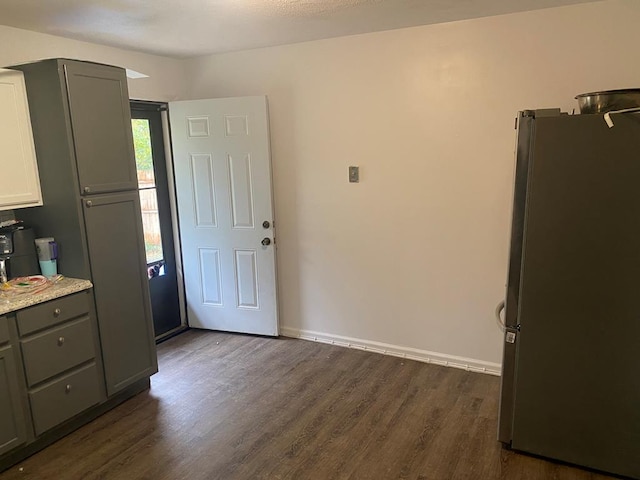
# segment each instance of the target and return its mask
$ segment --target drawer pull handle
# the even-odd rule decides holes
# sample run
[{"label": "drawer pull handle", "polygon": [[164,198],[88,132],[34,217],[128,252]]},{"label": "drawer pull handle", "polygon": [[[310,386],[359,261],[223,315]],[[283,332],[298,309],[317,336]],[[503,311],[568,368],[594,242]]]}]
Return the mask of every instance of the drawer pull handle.
[{"label": "drawer pull handle", "polygon": [[54,317],[56,317],[60,316],[61,313],[61,309],[59,308],[55,308],[53,312]]},{"label": "drawer pull handle", "polygon": [[65,342],[65,338],[62,336],[60,337],[59,337],[57,342],[58,346],[62,346]]},{"label": "drawer pull handle", "polygon": [[65,393],[68,394],[71,392],[71,385],[69,384],[67,384],[65,388]]}]

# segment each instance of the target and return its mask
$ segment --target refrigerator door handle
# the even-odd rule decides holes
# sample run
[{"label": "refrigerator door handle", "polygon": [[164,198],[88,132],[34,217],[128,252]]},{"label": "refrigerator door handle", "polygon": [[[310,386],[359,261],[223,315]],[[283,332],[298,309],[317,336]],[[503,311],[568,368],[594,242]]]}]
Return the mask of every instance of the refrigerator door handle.
[{"label": "refrigerator door handle", "polygon": [[500,328],[503,332],[505,331],[506,327],[505,321],[502,320],[502,318],[501,314],[505,309],[505,300],[501,300],[496,307],[495,311],[495,315],[496,321]]}]

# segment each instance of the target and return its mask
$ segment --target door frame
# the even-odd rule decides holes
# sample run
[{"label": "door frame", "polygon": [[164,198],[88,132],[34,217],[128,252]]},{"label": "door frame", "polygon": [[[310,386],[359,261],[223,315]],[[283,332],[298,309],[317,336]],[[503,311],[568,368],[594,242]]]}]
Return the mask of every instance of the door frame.
[{"label": "door frame", "polygon": [[138,110],[160,111],[161,117],[166,169],[171,222],[173,237],[175,259],[178,291],[180,322],[180,326],[163,334],[156,337],[156,343],[163,341],[189,328],[186,310],[186,302],[184,282],[184,277],[182,265],[182,250],[178,220],[175,179],[174,174],[174,165],[172,151],[169,119],[168,112],[168,103],[164,102],[130,99],[130,104],[135,103]]}]

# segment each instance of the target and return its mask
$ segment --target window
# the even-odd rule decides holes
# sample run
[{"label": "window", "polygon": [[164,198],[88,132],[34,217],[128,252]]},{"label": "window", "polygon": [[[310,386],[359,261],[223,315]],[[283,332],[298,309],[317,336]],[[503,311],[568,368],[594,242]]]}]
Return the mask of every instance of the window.
[{"label": "window", "polygon": [[139,191],[142,214],[142,219],[147,263],[150,277],[164,274],[164,256],[162,244],[156,187],[154,171],[149,120],[145,119],[132,119],[132,125]]}]

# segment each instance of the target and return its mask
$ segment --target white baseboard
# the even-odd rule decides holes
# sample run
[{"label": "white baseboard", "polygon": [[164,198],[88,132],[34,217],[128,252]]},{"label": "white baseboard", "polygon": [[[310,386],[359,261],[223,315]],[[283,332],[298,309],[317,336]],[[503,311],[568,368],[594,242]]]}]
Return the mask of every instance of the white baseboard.
[{"label": "white baseboard", "polygon": [[298,338],[311,341],[378,353],[428,363],[461,369],[468,371],[499,376],[501,375],[501,365],[496,363],[488,362],[467,358],[438,353],[407,347],[398,346],[384,343],[323,333],[286,327],[280,327],[280,334],[287,337]]}]

